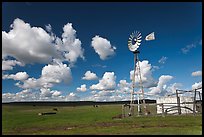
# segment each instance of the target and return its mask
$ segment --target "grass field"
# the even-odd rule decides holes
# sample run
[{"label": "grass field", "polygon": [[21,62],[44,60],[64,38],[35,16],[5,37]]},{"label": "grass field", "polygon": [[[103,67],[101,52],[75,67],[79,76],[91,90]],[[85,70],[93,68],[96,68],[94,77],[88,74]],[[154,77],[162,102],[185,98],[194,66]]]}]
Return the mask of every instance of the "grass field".
[{"label": "grass field", "polygon": [[[198,115],[194,116],[193,115],[171,116],[162,117],[162,116],[139,116],[130,117],[122,119],[112,119],[112,117],[121,114],[121,105],[100,105],[99,107],[87,106],[66,107],[52,106],[22,106],[18,105],[14,106],[10,105],[2,105],[2,135],[13,134],[18,135],[16,134],[38,135],[42,134],[51,135],[59,135],[63,134],[72,135],[95,135],[93,134],[102,135],[131,134],[132,135],[178,135],[202,135],[202,115]],[[53,108],[58,108],[57,114],[49,115],[43,115],[39,116],[38,113],[43,112],[53,112]]]}]

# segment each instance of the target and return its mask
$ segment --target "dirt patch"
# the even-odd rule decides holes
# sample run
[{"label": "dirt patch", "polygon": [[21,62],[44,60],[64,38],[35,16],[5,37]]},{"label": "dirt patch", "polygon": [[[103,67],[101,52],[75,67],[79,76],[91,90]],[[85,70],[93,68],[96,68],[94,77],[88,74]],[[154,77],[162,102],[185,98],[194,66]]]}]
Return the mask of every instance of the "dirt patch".
[{"label": "dirt patch", "polygon": [[107,122],[103,122],[101,123],[97,123],[92,126],[102,127],[106,127],[119,126],[124,125],[124,123],[115,123]]},{"label": "dirt patch", "polygon": [[16,128],[14,129],[15,133],[22,134],[30,134],[37,133],[42,131],[57,130],[71,130],[77,128],[78,126],[69,125],[71,126],[68,125],[66,126],[62,126],[48,127],[36,127],[22,128]]}]

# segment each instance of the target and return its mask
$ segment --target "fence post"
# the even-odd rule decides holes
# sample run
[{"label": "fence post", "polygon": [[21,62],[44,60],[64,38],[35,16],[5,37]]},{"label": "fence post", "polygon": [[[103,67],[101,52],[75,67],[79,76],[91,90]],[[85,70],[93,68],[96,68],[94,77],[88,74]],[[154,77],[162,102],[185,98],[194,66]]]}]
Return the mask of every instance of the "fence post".
[{"label": "fence post", "polygon": [[193,103],[193,112],[195,116],[195,111],[196,99],[196,88],[195,91]]},{"label": "fence post", "polygon": [[178,95],[178,91],[176,90],[177,103],[178,109],[178,113],[180,116],[181,112],[180,103],[180,99]]},{"label": "fence post", "polygon": [[164,104],[163,103],[161,104],[162,110],[162,116],[164,117],[165,116],[164,109]]},{"label": "fence post", "polygon": [[122,118],[124,118],[124,106],[122,104]]}]

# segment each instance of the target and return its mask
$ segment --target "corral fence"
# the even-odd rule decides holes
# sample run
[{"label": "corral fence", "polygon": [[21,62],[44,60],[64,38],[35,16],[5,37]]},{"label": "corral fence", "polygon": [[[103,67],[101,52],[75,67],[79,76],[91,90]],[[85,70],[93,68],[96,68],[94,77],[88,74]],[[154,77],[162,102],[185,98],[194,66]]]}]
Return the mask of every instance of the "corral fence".
[{"label": "corral fence", "polygon": [[178,89],[177,88],[176,93],[168,95],[165,97],[164,97],[157,99],[156,103],[146,104],[148,112],[147,114],[143,112],[145,112],[142,103],[136,104],[123,104],[122,107],[122,116],[123,118],[131,116],[151,115],[159,115],[163,116],[170,115],[192,114],[194,115],[198,114],[202,114],[202,87],[196,89],[187,91]]}]

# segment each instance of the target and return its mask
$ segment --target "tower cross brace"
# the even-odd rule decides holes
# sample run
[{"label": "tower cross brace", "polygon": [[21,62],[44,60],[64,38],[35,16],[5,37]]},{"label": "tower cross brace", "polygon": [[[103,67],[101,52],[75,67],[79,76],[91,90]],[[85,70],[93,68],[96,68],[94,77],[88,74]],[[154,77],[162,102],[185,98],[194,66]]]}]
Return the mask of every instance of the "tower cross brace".
[{"label": "tower cross brace", "polygon": [[[144,94],[143,85],[142,80],[140,67],[138,54],[140,53],[137,49],[134,53],[133,51],[134,55],[134,72],[132,82],[132,86],[131,99],[130,104],[133,104],[134,104],[134,98],[135,82],[135,75],[137,75],[137,77],[139,80],[139,86],[138,86],[140,90],[140,91],[142,94],[142,101],[145,113],[146,116],[148,113],[145,101]],[[133,115],[134,111],[134,107],[131,105],[130,110],[131,115]],[[138,115],[140,110],[139,103],[139,95],[141,94],[137,94],[138,98]]]}]

